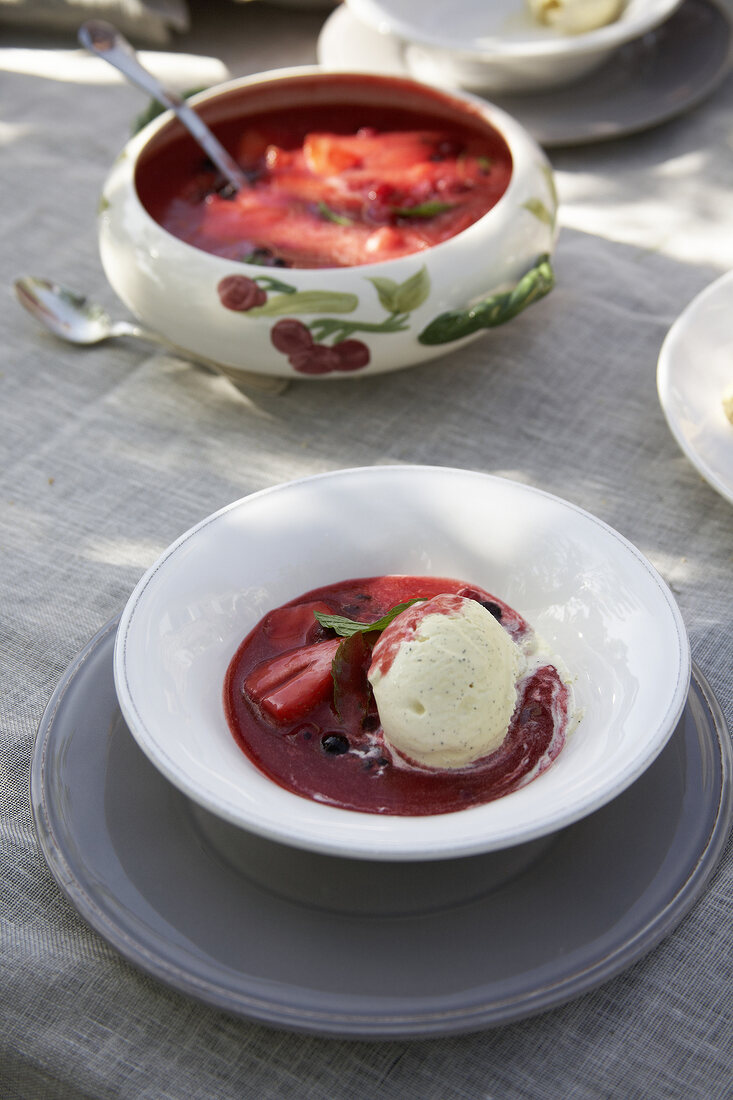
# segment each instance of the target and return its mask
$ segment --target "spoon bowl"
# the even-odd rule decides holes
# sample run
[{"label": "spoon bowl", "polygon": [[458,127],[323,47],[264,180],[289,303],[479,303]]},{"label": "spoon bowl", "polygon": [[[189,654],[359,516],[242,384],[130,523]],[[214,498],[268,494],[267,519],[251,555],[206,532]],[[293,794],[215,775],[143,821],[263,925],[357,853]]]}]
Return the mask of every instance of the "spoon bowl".
[{"label": "spoon bowl", "polygon": [[[92,346],[116,337],[133,337],[164,348],[189,361],[191,355],[154,331],[124,320],[113,321],[103,307],[77,292],[45,278],[33,276],[21,276],[14,281],[14,289],[19,303],[38,321],[58,338],[78,346]],[[287,384],[279,380],[240,370],[230,372],[216,363],[197,357],[196,362],[227,379],[239,392],[248,397],[251,388],[277,393],[283,391]]]},{"label": "spoon bowl", "polygon": [[173,349],[171,344],[156,333],[126,321],[113,321],[102,306],[91,301],[85,296],[50,280],[33,276],[24,276],[16,279],[14,285],[16,296],[21,305],[45,327],[60,338],[74,344],[84,346],[98,344],[108,339],[123,336],[132,336]]},{"label": "spoon bowl", "polygon": [[[18,277],[14,282],[16,296],[21,305],[50,331],[62,339],[78,345],[94,345],[114,336],[127,335],[142,335],[142,331],[126,322],[113,322],[102,306],[89,301],[85,296],[46,279],[32,276]],[[149,338],[154,340],[155,334],[150,333]]]}]

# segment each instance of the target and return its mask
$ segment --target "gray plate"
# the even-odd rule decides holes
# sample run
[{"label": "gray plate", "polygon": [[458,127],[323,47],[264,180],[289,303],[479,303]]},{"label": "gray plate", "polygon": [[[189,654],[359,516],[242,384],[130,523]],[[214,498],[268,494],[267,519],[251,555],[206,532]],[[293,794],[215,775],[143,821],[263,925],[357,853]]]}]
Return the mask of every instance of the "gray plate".
[{"label": "gray plate", "polygon": [[[621,48],[605,63],[589,75],[565,87],[532,94],[488,97],[515,117],[545,147],[577,145],[611,139],[639,132],[668,120],[695,106],[712,92],[730,69],[733,37],[730,19],[721,6],[711,0],[686,0],[663,25]],[[329,16],[318,40],[319,63],[331,69],[367,70],[409,76],[402,43],[393,36],[381,34],[360,23],[345,5]]]},{"label": "gray plate", "polygon": [[[59,885],[85,920],[132,963],[176,989],[231,1012],[289,1029],[345,1037],[425,1036],[473,1030],[510,1021],[551,1008],[604,982],[647,952],[672,929],[702,893],[725,844],[732,811],[731,744],[720,709],[697,669],[681,722],[663,753],[641,778],[610,804],[562,832],[530,867],[497,889],[478,891],[480,897],[398,917],[339,911],[288,899],[258,885],[225,862],[205,841],[187,799],[163,778],[138,749],[118,710],[111,663],[116,625],[113,620],[89,644],[60,681],[40,725],[32,765],[31,792],[38,836],[47,862]],[[480,857],[434,865],[436,877],[456,864],[480,874]],[[296,869],[299,852],[285,849],[286,856]]]}]

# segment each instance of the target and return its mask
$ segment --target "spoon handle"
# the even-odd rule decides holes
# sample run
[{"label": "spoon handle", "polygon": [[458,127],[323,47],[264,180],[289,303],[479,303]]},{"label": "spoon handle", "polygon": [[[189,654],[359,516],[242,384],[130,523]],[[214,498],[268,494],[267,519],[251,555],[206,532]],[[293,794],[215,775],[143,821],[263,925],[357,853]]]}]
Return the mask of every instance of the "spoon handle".
[{"label": "spoon handle", "polygon": [[[213,361],[196,354],[195,361],[212,372],[222,376],[247,397],[252,389],[274,393],[282,393],[290,385],[286,379],[257,374],[242,370],[230,371]],[[127,336],[137,338],[168,350],[187,360],[191,360],[191,353],[179,347],[156,332],[127,321],[116,321],[110,325],[110,335],[114,337]]]},{"label": "spoon handle", "polygon": [[111,24],[100,20],[90,20],[81,25],[78,34],[79,43],[92,53],[100,57],[116,68],[131,81],[166,108],[172,109],[219,170],[237,191],[248,184],[247,178],[233,159],[194,110],[177,94],[163,87],[156,78],[141,65],[132,46]]},{"label": "spoon handle", "polygon": [[109,335],[113,337],[123,337],[127,336],[140,339],[146,342],[174,350],[179,350],[169,341],[154,331],[144,328],[134,323],[123,321],[116,321],[110,324]]}]

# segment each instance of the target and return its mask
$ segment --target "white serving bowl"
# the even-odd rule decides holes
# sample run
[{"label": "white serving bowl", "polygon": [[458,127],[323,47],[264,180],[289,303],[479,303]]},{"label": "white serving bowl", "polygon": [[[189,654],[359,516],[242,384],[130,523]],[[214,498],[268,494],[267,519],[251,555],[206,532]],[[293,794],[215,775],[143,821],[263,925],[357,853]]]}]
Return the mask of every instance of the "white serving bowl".
[{"label": "white serving bowl", "polygon": [[[592,812],[620,793],[652,763],[672,733],[686,701],[690,672],[689,646],[680,613],[666,585],[641,553],[600,520],[569,503],[517,482],[459,469],[387,466],[337,471],[262,490],[218,511],[180,537],[143,576],[124,610],[117,635],[114,666],[117,694],[130,731],[157,768],[195,803],[222,820],[269,839],[315,852],[372,860],[431,860],[490,852],[542,838]],[[223,712],[222,687],[227,667],[241,641],[266,612],[311,589],[343,579],[393,573],[455,577],[482,586],[519,610],[567,663],[583,718],[552,766],[525,787],[495,801],[455,813],[420,817],[386,816],[342,810],[292,794],[261,774],[236,745]]]},{"label": "white serving bowl", "polygon": [[[310,68],[277,71],[236,80],[197,95],[190,101],[212,128],[268,110],[306,103],[355,105],[360,118],[368,117],[369,108],[388,106],[416,110],[446,124],[460,122],[501,134],[511,156],[512,170],[507,190],[486,214],[458,235],[423,251],[394,259],[351,267],[275,270],[206,253],[176,238],[153,219],[141,201],[138,190],[139,179],[168,171],[167,151],[183,131],[170,111],[153,121],[127,144],[105,184],[99,214],[99,241],[102,263],[111,285],[126,305],[145,323],[191,355],[229,368],[293,378],[342,379],[389,371],[431,359],[476,338],[484,330],[468,311],[499,294],[489,325],[509,319],[552,287],[552,274],[547,260],[555,245],[557,203],[551,168],[540,148],[510,116],[481,100],[442,92],[403,78],[353,73],[332,73]],[[306,313],[301,302],[291,310],[301,322],[345,320],[366,325],[356,336],[369,350],[369,362],[356,370],[316,375],[298,373],[271,340],[273,326],[289,314],[286,307],[273,315],[275,292],[268,293],[266,307],[240,311],[224,307],[217,290],[221,280],[235,275],[251,281],[279,275],[294,292],[317,292],[320,300]],[[323,299],[335,292],[354,296],[351,311],[330,316]],[[398,327],[384,329],[394,308],[402,316]],[[387,288],[392,287],[392,306],[385,298]],[[449,325],[437,320],[451,312]],[[329,347],[339,336],[324,338]]]},{"label": "white serving bowl", "polygon": [[604,62],[620,46],[647,33],[670,16],[681,0],[628,0],[617,20],[582,34],[568,34],[534,21],[524,0],[465,0],[447,10],[442,0],[347,0],[347,4],[359,20],[381,32],[392,34],[405,41],[407,65],[418,78],[470,89],[504,94],[558,87],[580,78]]}]

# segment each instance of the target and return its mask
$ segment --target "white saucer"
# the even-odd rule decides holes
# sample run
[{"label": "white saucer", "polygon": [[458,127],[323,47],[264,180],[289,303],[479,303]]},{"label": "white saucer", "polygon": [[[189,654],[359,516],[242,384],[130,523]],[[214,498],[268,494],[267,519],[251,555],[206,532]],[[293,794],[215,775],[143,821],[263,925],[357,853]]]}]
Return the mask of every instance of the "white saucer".
[{"label": "white saucer", "polygon": [[[531,94],[489,97],[519,121],[545,147],[582,144],[614,138],[644,130],[668,120],[695,106],[714,90],[731,67],[733,38],[730,18],[713,0],[685,0],[671,18],[656,30],[618,49],[610,60],[584,78],[562,88]],[[441,84],[441,76],[423,67],[418,72],[409,68],[404,42],[391,34],[381,34],[360,22],[346,6],[341,6],[326,20],[318,41],[318,62],[326,68],[414,76],[429,83]]]},{"label": "white saucer", "polygon": [[672,326],[662,346],[658,363],[657,379],[659,398],[670,428],[681,448],[700,473],[721,495],[733,503],[733,426],[726,417],[722,405],[722,392],[733,384],[733,272],[729,272],[710,285],[693,300]]}]

